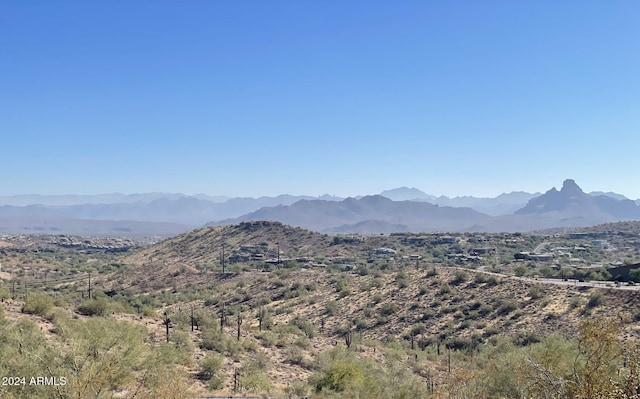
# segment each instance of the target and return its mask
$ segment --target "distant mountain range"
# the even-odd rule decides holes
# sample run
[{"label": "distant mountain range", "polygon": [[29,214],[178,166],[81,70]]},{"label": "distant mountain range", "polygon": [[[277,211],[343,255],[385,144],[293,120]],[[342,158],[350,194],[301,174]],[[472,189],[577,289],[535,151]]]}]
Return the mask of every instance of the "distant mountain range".
[{"label": "distant mountain range", "polygon": [[494,216],[511,214],[522,207],[531,199],[540,195],[540,193],[535,193],[517,192],[505,193],[493,198],[486,198],[469,196],[453,197],[429,195],[415,188],[400,187],[395,189],[383,191],[380,195],[395,201],[417,201],[428,202],[434,205],[456,207],[468,207],[483,213]]},{"label": "distant mountain range", "polygon": [[640,220],[640,200],[634,202],[619,194],[598,192],[584,193],[573,180],[566,180],[561,190],[551,189],[544,194],[520,192],[505,193],[493,198],[433,196],[415,188],[403,187],[384,191],[380,194],[345,199],[328,195],[318,197],[286,195],[255,198],[234,198],[201,194],[190,196],[174,193],[78,195],[60,195],[56,196],[32,195],[0,196],[0,233],[50,233],[65,232],[81,234],[120,234],[124,232],[156,234],[162,232],[174,234],[207,224],[211,225],[230,224],[242,221],[267,219],[329,233],[353,232],[364,233],[385,233],[407,231],[523,231],[551,227],[576,227],[623,220]]},{"label": "distant mountain range", "polygon": [[370,233],[398,231],[432,231],[469,230],[473,225],[487,223],[492,217],[469,208],[440,207],[426,202],[412,201],[395,201],[379,195],[361,197],[360,199],[350,198],[339,201],[311,200],[302,200],[288,206],[266,207],[238,218],[217,222],[213,225],[234,224],[245,221],[266,220],[272,220],[295,226],[305,227],[312,230],[331,233],[342,232],[355,232]]}]

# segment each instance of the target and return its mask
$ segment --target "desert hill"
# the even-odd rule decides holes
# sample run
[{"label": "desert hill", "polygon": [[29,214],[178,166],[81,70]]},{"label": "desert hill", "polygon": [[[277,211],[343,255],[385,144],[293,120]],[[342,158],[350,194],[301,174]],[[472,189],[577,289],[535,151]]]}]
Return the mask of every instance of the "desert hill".
[{"label": "desert hill", "polygon": [[[612,314],[623,312],[633,314],[640,297],[635,291],[625,292],[584,287],[564,287],[539,283],[532,279],[517,278],[412,260],[409,255],[416,251],[415,242],[439,243],[444,236],[395,235],[389,236],[329,236],[275,222],[259,221],[230,226],[204,228],[169,239],[127,256],[125,262],[136,266],[109,277],[109,288],[126,287],[134,292],[163,296],[167,291],[198,290],[202,298],[214,297],[230,306],[245,306],[253,309],[259,303],[266,304],[278,315],[280,307],[290,309],[292,314],[308,318],[315,327],[319,326],[329,307],[338,306],[340,316],[326,321],[326,327],[332,337],[339,337],[339,329],[348,319],[360,324],[359,330],[376,339],[389,335],[401,335],[418,323],[424,324],[432,334],[444,332],[457,336],[504,334],[517,336],[529,333],[545,335],[555,331],[570,334],[585,315],[584,306],[594,292],[607,298],[601,308]],[[220,273],[220,257],[223,243],[226,249],[227,273]],[[264,260],[276,261],[279,248],[281,264],[271,264],[270,272],[264,272]],[[242,256],[249,257],[237,265],[230,259]],[[371,267],[364,266],[358,259],[369,259]],[[250,256],[262,255],[255,262]],[[601,311],[593,307],[588,313]],[[323,259],[332,265],[321,264]],[[306,269],[294,271],[303,265]]]},{"label": "desert hill", "polygon": [[[350,364],[358,364],[386,381],[383,386],[406,380],[407,389],[433,382],[432,395],[420,394],[405,397],[440,397],[455,390],[459,381],[466,385],[471,372],[475,383],[486,386],[484,376],[494,371],[485,361],[501,362],[537,350],[530,344],[553,345],[575,339],[583,322],[612,316],[622,332],[615,339],[634,343],[640,336],[640,296],[633,286],[552,283],[544,279],[502,275],[485,271],[491,265],[501,267],[498,256],[466,268],[454,266],[456,260],[433,261],[434,252],[461,251],[504,243],[513,251],[537,247],[550,237],[494,234],[399,234],[379,236],[342,235],[328,236],[275,222],[257,221],[237,225],[203,228],[125,253],[72,251],[79,239],[61,241],[65,251],[56,250],[54,245],[42,246],[43,250],[18,252],[18,240],[0,252],[8,260],[26,259],[36,268],[47,266],[54,258],[73,259],[77,265],[91,265],[101,272],[91,274],[92,299],[86,300],[89,275],[69,270],[69,279],[46,277],[42,270],[22,269],[17,261],[14,270],[29,279],[29,297],[45,301],[42,295],[48,295],[48,305],[57,317],[35,309],[36,314],[22,315],[23,299],[9,300],[0,305],[11,324],[12,337],[19,342],[19,323],[29,317],[46,339],[69,351],[59,326],[76,329],[88,324],[106,328],[112,337],[125,326],[118,320],[137,327],[135,338],[126,342],[144,344],[138,349],[149,356],[161,350],[180,351],[166,359],[182,377],[181,384],[195,393],[173,397],[251,395],[303,398],[323,383],[319,379],[342,361],[332,356],[346,356]],[[0,286],[2,298],[12,298],[13,284]],[[227,268],[223,273],[220,265],[223,244]],[[19,282],[17,292],[26,296],[27,286]],[[564,359],[571,362],[576,358],[565,351]],[[92,357],[97,364],[104,360],[100,355]],[[527,271],[535,265],[519,263]],[[133,387],[145,382],[133,379]],[[290,395],[295,386],[300,395]],[[166,339],[165,319],[170,330]],[[95,333],[81,339],[90,341]],[[513,371],[503,365],[498,370]],[[614,225],[601,228],[616,230]]]}]

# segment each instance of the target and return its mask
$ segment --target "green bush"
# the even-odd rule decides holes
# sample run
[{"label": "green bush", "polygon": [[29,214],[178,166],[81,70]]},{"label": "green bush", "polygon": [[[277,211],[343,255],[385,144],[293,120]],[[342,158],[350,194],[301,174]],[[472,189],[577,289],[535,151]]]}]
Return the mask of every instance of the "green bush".
[{"label": "green bush", "polygon": [[216,375],[211,377],[208,381],[208,387],[213,390],[217,390],[222,388],[224,384],[225,379],[224,376],[220,376]]},{"label": "green bush", "polygon": [[217,375],[221,369],[224,363],[224,359],[220,355],[213,353],[209,353],[200,361],[200,375],[208,380]]},{"label": "green bush", "polygon": [[290,324],[295,326],[305,333],[309,338],[314,338],[316,333],[313,324],[306,319],[300,316],[297,316],[290,320]]},{"label": "green bush", "polygon": [[539,284],[536,284],[529,289],[529,295],[533,301],[534,300],[544,297],[544,291],[543,287]]},{"label": "green bush", "polygon": [[397,311],[397,305],[394,303],[387,302],[389,303],[385,303],[380,307],[379,311],[382,316],[389,316],[393,314]]},{"label": "green bush", "polygon": [[208,329],[202,331],[202,340],[199,346],[203,349],[210,350],[214,350],[222,354],[230,356],[235,356],[242,350],[242,346],[240,345],[239,341],[215,329]]},{"label": "green bush", "polygon": [[341,392],[345,390],[350,384],[361,383],[364,378],[364,373],[360,365],[354,362],[347,362],[338,360],[332,363],[323,373],[320,379],[316,382],[315,386],[316,392],[320,393],[327,390]]},{"label": "green bush", "polygon": [[594,308],[601,305],[602,303],[602,294],[598,293],[592,293],[590,296],[586,306],[589,309]]},{"label": "green bush", "polygon": [[108,308],[108,303],[106,299],[103,298],[99,299],[91,299],[84,302],[78,306],[77,311],[81,314],[89,316],[103,316],[107,314]]},{"label": "green bush", "polygon": [[41,316],[45,316],[49,314],[53,308],[54,304],[52,298],[46,295],[31,295],[26,299],[24,304],[22,308],[22,313],[36,314]]},{"label": "green bush", "polygon": [[454,277],[450,282],[450,284],[455,286],[458,285],[462,284],[463,282],[467,281],[468,277],[468,275],[465,271],[457,270]]},{"label": "green bush", "polygon": [[510,300],[502,300],[501,304],[497,310],[498,315],[506,315],[514,311],[519,307],[517,302],[512,299],[508,299]]},{"label": "green bush", "polygon": [[9,299],[11,298],[11,294],[9,290],[3,287],[0,287],[0,299]]}]

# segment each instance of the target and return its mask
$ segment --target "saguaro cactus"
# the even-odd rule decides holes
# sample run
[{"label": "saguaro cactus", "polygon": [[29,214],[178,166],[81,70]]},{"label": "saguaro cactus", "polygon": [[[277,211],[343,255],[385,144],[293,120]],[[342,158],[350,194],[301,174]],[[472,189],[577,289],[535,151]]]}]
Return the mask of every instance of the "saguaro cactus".
[{"label": "saguaro cactus", "polygon": [[242,315],[240,310],[238,310],[237,317],[237,339],[239,340],[240,338],[241,328],[240,328],[243,321]]},{"label": "saguaro cactus", "polygon": [[220,317],[220,331],[223,332],[223,330],[225,319],[225,304],[223,301],[222,305]]},{"label": "saguaro cactus", "polygon": [[265,311],[263,307],[261,306],[260,305],[258,312],[259,330],[260,331],[262,331],[264,316],[265,318]]},{"label": "saguaro cactus", "polygon": [[190,307],[190,312],[191,330],[193,333],[194,329],[196,322],[194,314],[194,307],[192,304]]},{"label": "saguaro cactus", "polygon": [[349,349],[352,343],[353,336],[353,332],[350,330],[348,330],[345,334],[345,343],[347,346]]},{"label": "saguaro cactus", "polygon": [[168,318],[168,314],[165,310],[164,315],[164,319],[163,324],[165,325],[166,331],[166,341],[169,342],[169,329],[171,321],[169,317]]}]

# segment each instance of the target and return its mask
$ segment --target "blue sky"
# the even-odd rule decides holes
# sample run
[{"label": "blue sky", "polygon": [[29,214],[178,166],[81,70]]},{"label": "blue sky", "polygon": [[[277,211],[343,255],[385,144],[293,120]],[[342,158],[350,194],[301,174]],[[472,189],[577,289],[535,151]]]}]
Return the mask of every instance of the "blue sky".
[{"label": "blue sky", "polygon": [[159,191],[247,196],[328,193],[342,196],[375,193],[398,186],[415,186],[431,194],[492,196],[509,191],[544,191],[570,177],[586,190],[616,191],[640,199],[640,137],[640,3],[636,1],[438,1],[327,1],[217,1],[1,2],[0,9],[0,129],[3,175],[0,194],[80,194]]}]

